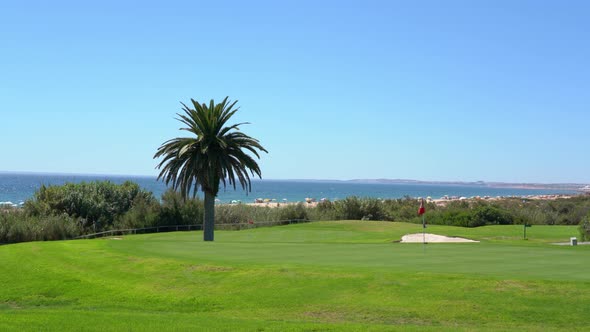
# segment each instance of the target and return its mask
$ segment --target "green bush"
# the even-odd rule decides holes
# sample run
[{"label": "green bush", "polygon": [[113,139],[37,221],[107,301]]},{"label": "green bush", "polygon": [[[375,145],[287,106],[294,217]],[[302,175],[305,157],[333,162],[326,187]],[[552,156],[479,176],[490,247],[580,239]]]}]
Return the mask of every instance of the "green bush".
[{"label": "green bush", "polygon": [[427,213],[427,217],[426,220],[428,224],[433,224],[454,226],[465,227],[473,227],[471,222],[472,218],[471,211],[454,208],[443,211],[434,213]]},{"label": "green bush", "polygon": [[45,241],[52,240],[60,240],[71,239],[81,235],[82,231],[81,225],[73,218],[66,215],[59,216],[48,216],[39,218],[39,223],[41,227],[37,240],[41,240]]},{"label": "green bush", "polygon": [[469,223],[469,227],[476,227],[486,225],[506,225],[513,224],[514,220],[513,216],[506,211],[496,207],[490,206],[481,206],[472,211],[471,216]]},{"label": "green bush", "polygon": [[33,199],[26,202],[24,208],[27,214],[31,216],[42,216],[66,214],[81,221],[83,227],[96,232],[111,228],[115,220],[129,211],[135,199],[141,195],[146,200],[153,200],[153,194],[140,189],[138,184],[128,181],[120,185],[115,184],[109,181],[93,181],[95,182],[67,183],[62,186],[42,186],[35,194]]},{"label": "green bush", "polygon": [[[254,207],[243,204],[239,204],[237,205],[221,205],[216,206],[215,211],[215,223],[220,224],[225,224],[246,223],[249,221],[254,219],[256,214],[262,212],[255,210],[266,209],[270,210],[270,208],[258,207]],[[201,214],[201,220],[203,217]]]},{"label": "green bush", "polygon": [[589,214],[580,222],[579,226],[579,230],[581,241],[589,241],[590,239],[590,214]]},{"label": "green bush", "polygon": [[307,208],[306,212],[308,220],[338,220],[340,219],[337,212],[335,203],[329,200],[322,200],[317,204],[315,208]]},{"label": "green bush", "polygon": [[180,194],[171,190],[167,190],[162,196],[162,201],[158,219],[157,225],[189,225],[202,224],[203,220],[204,203],[198,198],[184,200]]},{"label": "green bush", "polygon": [[363,215],[362,219],[367,220],[386,220],[386,215],[384,210],[383,201],[373,198],[366,198],[361,200],[361,204],[360,208]]},{"label": "green bush", "polygon": [[0,243],[12,243],[30,241],[35,241],[58,240],[71,239],[81,235],[82,229],[76,220],[64,214],[57,216],[28,216],[19,210],[18,212],[0,213]]},{"label": "green bush", "polygon": [[152,227],[159,225],[160,217],[160,206],[156,200],[141,195],[136,197],[132,204],[131,209],[117,219],[112,227],[115,229],[128,229]]},{"label": "green bush", "polygon": [[334,201],[337,218],[343,220],[359,220],[364,217],[361,207],[361,201],[357,196],[352,196],[335,202]]},{"label": "green bush", "polygon": [[309,208],[304,205],[305,204],[301,202],[295,205],[288,205],[284,207],[278,209],[279,217],[278,215],[278,220],[293,220],[298,219],[305,220],[309,219],[308,212]]},{"label": "green bush", "polygon": [[[417,199],[407,196],[400,199],[396,199],[384,200],[382,204],[383,208],[385,214],[381,220],[413,222],[421,218],[417,218],[417,214],[420,202]],[[427,202],[425,207],[427,212],[430,214],[437,209],[436,205],[433,203],[429,203]]]}]

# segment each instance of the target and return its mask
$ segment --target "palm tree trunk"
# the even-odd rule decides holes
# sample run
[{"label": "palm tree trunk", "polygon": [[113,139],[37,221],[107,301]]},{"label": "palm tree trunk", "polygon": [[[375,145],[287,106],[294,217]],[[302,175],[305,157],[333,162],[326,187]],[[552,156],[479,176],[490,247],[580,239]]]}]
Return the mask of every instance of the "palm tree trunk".
[{"label": "palm tree trunk", "polygon": [[206,191],[204,193],[204,220],[203,224],[204,228],[204,241],[214,241],[214,219],[215,205],[214,207],[215,201],[215,195],[214,195]]}]

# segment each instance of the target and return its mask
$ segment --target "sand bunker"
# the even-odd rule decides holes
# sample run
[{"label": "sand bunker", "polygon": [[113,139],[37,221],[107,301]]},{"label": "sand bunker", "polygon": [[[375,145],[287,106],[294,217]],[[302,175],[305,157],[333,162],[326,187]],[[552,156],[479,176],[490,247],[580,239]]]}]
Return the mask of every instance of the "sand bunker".
[{"label": "sand bunker", "polygon": [[414,234],[408,234],[403,236],[400,243],[422,243],[424,240],[428,243],[465,243],[469,242],[471,243],[476,242],[480,242],[473,240],[457,237],[449,237],[441,235],[431,234],[427,233],[423,235],[423,233],[418,233]]}]

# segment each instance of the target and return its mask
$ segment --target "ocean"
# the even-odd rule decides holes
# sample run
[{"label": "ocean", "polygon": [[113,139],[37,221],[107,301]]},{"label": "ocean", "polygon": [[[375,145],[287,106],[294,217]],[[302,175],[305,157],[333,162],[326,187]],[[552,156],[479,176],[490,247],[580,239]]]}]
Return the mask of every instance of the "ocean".
[{"label": "ocean", "polygon": [[[252,191],[248,193],[239,187],[234,191],[232,186],[221,190],[217,198],[219,203],[228,203],[234,200],[248,203],[253,202],[256,198],[269,199],[274,199],[280,202],[296,202],[303,201],[307,198],[338,200],[351,196],[381,198],[401,198],[405,196],[441,198],[446,195],[462,197],[485,196],[518,196],[560,194],[575,194],[575,191],[559,190],[496,188],[474,185],[401,184],[379,183],[362,183],[346,181],[277,180],[252,180]],[[19,205],[32,198],[35,192],[42,185],[61,185],[67,182],[77,183],[85,181],[106,180],[116,183],[122,183],[128,180],[136,182],[144,189],[152,192],[157,199],[168,189],[163,182],[157,181],[155,177],[137,176],[91,175],[35,174],[0,173],[0,203]]]}]

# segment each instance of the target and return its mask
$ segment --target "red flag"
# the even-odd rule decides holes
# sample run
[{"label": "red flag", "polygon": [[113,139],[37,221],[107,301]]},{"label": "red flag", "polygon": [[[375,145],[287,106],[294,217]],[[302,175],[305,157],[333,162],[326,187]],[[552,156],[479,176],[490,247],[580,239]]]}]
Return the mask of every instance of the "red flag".
[{"label": "red flag", "polygon": [[418,215],[423,215],[425,213],[424,200],[425,199],[421,199],[421,203],[418,211]]}]

